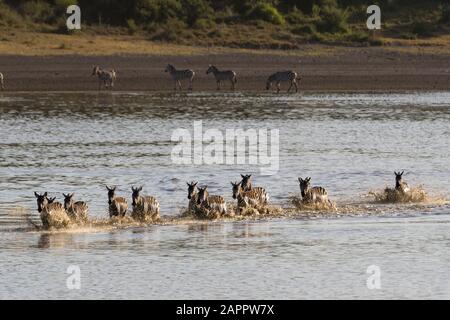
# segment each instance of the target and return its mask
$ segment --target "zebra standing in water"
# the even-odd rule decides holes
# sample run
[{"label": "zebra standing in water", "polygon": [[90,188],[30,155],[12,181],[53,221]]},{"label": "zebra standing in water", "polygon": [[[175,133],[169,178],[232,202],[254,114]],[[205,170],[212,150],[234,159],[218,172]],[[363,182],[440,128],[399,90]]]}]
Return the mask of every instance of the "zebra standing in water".
[{"label": "zebra standing in water", "polygon": [[209,65],[209,67],[206,72],[206,74],[213,73],[214,76],[216,80],[217,86],[217,90],[220,90],[220,85],[221,81],[227,81],[227,80],[231,82],[231,89],[235,91],[235,85],[237,82],[236,74],[235,72],[231,70],[221,71],[216,67],[213,65]]},{"label": "zebra standing in water", "polygon": [[181,80],[188,79],[189,79],[189,90],[192,91],[192,85],[195,74],[195,73],[192,69],[177,70],[173,65],[169,64],[165,67],[165,72],[169,72],[174,82],[174,89],[176,92],[177,88],[177,84],[181,92],[182,88],[181,83]]},{"label": "zebra standing in water", "polygon": [[325,188],[319,186],[311,187],[310,183],[311,179],[311,177],[307,177],[303,179],[299,176],[298,180],[300,184],[300,188],[302,199],[303,202],[308,203],[327,203],[332,204],[330,200],[328,198],[328,194]]},{"label": "zebra standing in water", "polygon": [[102,83],[105,88],[105,89],[109,87],[111,91],[114,86],[114,82],[116,79],[116,72],[113,68],[113,70],[109,71],[102,70],[99,66],[93,66],[92,76],[97,76],[99,81],[98,83],[99,85],[98,90],[101,90],[102,86]]},{"label": "zebra standing in water", "polygon": [[269,90],[271,87],[273,82],[277,83],[276,84],[278,94],[280,90],[280,83],[289,81],[290,85],[287,91],[289,93],[293,85],[295,88],[295,92],[298,92],[298,88],[297,79],[299,80],[301,79],[296,72],[289,70],[291,71],[285,71],[277,72],[269,76],[266,83],[266,90]]},{"label": "zebra standing in water", "polygon": [[0,90],[4,91],[2,90],[4,90],[4,77],[2,73],[0,73]]}]

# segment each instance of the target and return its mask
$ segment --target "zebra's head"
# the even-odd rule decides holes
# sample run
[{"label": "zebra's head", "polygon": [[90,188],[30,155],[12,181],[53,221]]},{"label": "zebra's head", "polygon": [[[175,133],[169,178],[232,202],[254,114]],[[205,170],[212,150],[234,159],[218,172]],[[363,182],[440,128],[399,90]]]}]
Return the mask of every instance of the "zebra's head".
[{"label": "zebra's head", "polygon": [[241,184],[238,182],[231,182],[232,188],[232,195],[233,199],[237,199],[237,197],[239,194],[241,190]]},{"label": "zebra's head", "polygon": [[196,187],[198,182],[194,182],[192,181],[191,183],[187,182],[188,188],[188,197],[187,197],[189,200],[193,198],[192,197],[195,195]]},{"label": "zebra's head", "polygon": [[105,186],[108,191],[108,204],[110,204],[110,206],[112,202],[115,197],[116,186],[112,187]]},{"label": "zebra's head", "polygon": [[93,66],[92,75],[93,76],[97,75],[100,71],[100,67],[98,66]]},{"label": "zebra's head", "polygon": [[251,188],[251,184],[250,179],[252,175],[251,174],[247,175],[245,175],[241,174],[242,179],[241,182],[241,187],[245,190],[249,189]]},{"label": "zebra's head", "polygon": [[300,176],[298,179],[298,180],[300,184],[300,190],[303,197],[307,191],[310,187],[310,183],[311,177],[307,177],[304,179],[303,180]]},{"label": "zebra's head", "polygon": [[139,188],[133,188],[135,187],[130,188],[132,189],[132,206],[136,206],[137,202],[137,198],[138,199],[143,188],[141,185]]},{"label": "zebra's head", "polygon": [[168,63],[165,69],[165,72],[172,72],[175,68],[173,65],[169,64]]},{"label": "zebra's head", "polygon": [[396,184],[400,184],[402,181],[402,177],[404,173],[404,171],[400,172],[395,172],[394,170],[394,173],[396,177]]},{"label": "zebra's head", "polygon": [[42,212],[43,208],[46,207],[49,203],[49,201],[47,197],[47,192],[46,192],[43,194],[39,194],[36,192],[34,192],[35,196],[37,200],[37,209],[39,213]]},{"label": "zebra's head", "polygon": [[199,190],[197,202],[199,205],[206,201],[208,196],[207,187],[207,186],[203,187],[200,187],[198,188]]},{"label": "zebra's head", "polygon": [[66,209],[73,205],[73,199],[74,193],[64,194],[63,192],[64,202],[64,208]]},{"label": "zebra's head", "polygon": [[206,74],[208,74],[212,72],[215,73],[213,72],[217,71],[217,68],[213,65],[209,65],[208,70],[207,68]]}]

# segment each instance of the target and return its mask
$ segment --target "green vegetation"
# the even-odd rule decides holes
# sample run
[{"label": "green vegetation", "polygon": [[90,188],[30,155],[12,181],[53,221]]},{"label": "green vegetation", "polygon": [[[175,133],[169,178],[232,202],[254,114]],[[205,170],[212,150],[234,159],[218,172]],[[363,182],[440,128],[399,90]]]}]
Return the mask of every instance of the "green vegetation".
[{"label": "green vegetation", "polygon": [[[82,11],[82,30],[77,33],[112,35],[117,34],[138,35],[150,40],[181,44],[210,45],[251,48],[294,49],[305,43],[312,43],[374,45],[384,45],[384,38],[414,39],[431,37],[450,33],[450,6],[447,0],[323,0],[126,0],[0,0],[0,28],[30,30],[49,33],[68,33],[65,24],[67,5],[78,4]],[[366,29],[367,6],[374,3],[382,8],[382,31],[370,32]]]}]

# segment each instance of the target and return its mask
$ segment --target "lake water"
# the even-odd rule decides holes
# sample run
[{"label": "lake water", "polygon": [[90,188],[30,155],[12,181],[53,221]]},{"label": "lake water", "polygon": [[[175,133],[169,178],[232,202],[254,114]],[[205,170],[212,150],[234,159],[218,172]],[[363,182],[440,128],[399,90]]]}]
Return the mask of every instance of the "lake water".
[{"label": "lake water", "polygon": [[[355,94],[345,93],[308,93],[293,95],[194,92],[190,94],[148,93],[0,93],[0,298],[145,298],[154,299],[177,298],[246,298],[269,299],[353,298],[450,298],[450,205],[441,199],[450,199],[450,92],[440,92]],[[273,204],[284,208],[289,207],[289,195],[299,192],[297,177],[311,176],[313,185],[325,186],[331,198],[338,206],[338,214],[309,217],[292,215],[283,218],[243,221],[174,223],[127,228],[42,232],[30,230],[17,212],[24,212],[38,216],[33,192],[47,192],[61,200],[61,192],[75,192],[76,198],[89,202],[91,217],[107,218],[107,197],[105,185],[117,185],[118,193],[130,199],[130,186],[143,185],[145,193],[155,195],[161,202],[161,215],[175,217],[187,206],[186,181],[199,181],[213,193],[222,195],[231,202],[231,181],[239,180],[241,173],[253,173],[253,184],[267,188]],[[262,163],[176,164],[172,155],[176,143],[172,136],[176,130],[185,129],[194,135],[195,121],[201,121],[202,132],[215,129],[224,134],[229,129],[279,130],[279,155],[275,171],[267,176]],[[394,184],[394,171],[405,170],[405,179],[412,186],[422,185],[435,201],[419,204],[374,204],[364,194]],[[68,266],[78,266],[81,273],[81,289],[69,290],[66,284]],[[375,266],[381,272],[379,289],[369,289],[365,281],[372,275],[366,272],[369,266]],[[357,208],[352,215],[339,211],[339,206]]]}]

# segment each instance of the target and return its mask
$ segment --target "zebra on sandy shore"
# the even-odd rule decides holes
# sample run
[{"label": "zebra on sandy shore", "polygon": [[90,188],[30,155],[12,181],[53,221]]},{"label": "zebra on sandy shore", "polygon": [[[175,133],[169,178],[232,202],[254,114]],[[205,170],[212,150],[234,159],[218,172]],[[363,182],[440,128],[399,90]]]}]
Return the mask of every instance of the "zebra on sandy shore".
[{"label": "zebra on sandy shore", "polygon": [[4,89],[4,77],[2,73],[0,71],[0,90],[3,91]]},{"label": "zebra on sandy shore", "polygon": [[280,83],[289,81],[290,85],[287,91],[289,93],[293,85],[295,88],[295,92],[298,92],[298,87],[297,80],[301,79],[295,71],[289,70],[290,71],[285,71],[277,72],[269,76],[266,83],[266,90],[269,90],[271,87],[273,82],[277,83],[276,84],[278,94],[280,90]]},{"label": "zebra on sandy shore", "polygon": [[165,72],[169,72],[174,82],[174,89],[176,92],[177,88],[177,84],[181,92],[182,88],[181,83],[181,80],[189,79],[189,90],[192,91],[192,86],[195,73],[192,69],[177,70],[173,65],[169,64],[165,67]]},{"label": "zebra on sandy shore", "polygon": [[221,81],[230,81],[232,90],[235,90],[235,85],[237,82],[236,74],[235,72],[231,70],[221,71],[216,67],[213,65],[209,65],[208,70],[207,68],[206,74],[213,73],[214,76],[217,84],[217,90],[220,90],[220,87]]},{"label": "zebra on sandy shore", "polygon": [[111,71],[106,71],[102,69],[98,66],[93,66],[92,76],[97,76],[98,78],[98,90],[101,90],[102,86],[102,84],[105,89],[109,87],[111,91],[114,86],[114,81],[117,79],[116,72],[113,68]]}]

